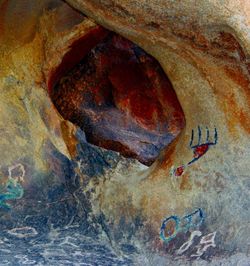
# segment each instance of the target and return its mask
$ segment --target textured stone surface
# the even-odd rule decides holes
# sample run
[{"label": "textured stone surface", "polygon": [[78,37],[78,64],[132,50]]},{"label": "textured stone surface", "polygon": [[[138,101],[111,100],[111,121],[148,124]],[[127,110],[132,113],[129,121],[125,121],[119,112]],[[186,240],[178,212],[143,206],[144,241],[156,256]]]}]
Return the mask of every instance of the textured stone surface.
[{"label": "textured stone surface", "polygon": [[[102,187],[103,195],[102,209],[107,217],[112,217],[119,225],[120,210],[127,198],[131,197],[131,207],[141,212],[146,222],[143,235],[153,239],[153,247],[175,252],[184,243],[180,233],[169,242],[167,236],[164,244],[159,238],[160,225],[164,219],[173,215],[184,217],[198,208],[204,210],[205,216],[202,233],[216,233],[217,242],[215,251],[217,255],[238,250],[248,252],[248,238],[245,234],[248,230],[248,209],[249,167],[248,163],[249,157],[249,69],[248,65],[249,49],[249,3],[245,1],[190,1],[183,3],[171,1],[93,1],[69,0],[68,2],[101,24],[129,38],[154,56],[160,62],[172,83],[185,114],[186,127],[178,140],[142,178],[139,183],[135,183],[135,178],[130,177],[131,182],[115,179]],[[122,213],[129,222],[133,221],[132,214]],[[112,200],[115,191],[119,191],[119,199]],[[125,196],[121,194],[121,186]]]},{"label": "textured stone surface", "polygon": [[[158,159],[149,169],[135,161],[122,158],[119,154],[88,144],[83,132],[60,116],[50,100],[48,90],[53,85],[48,82],[56,78],[56,70],[66,54],[72,55],[72,44],[86,35],[96,24],[60,1],[8,1],[0,1],[0,113],[0,194],[1,262],[21,265],[32,259],[43,265],[59,260],[62,265],[78,264],[73,261],[64,261],[62,253],[67,252],[71,260],[82,244],[96,240],[97,248],[91,246],[88,263],[95,266],[94,256],[108,262],[115,252],[112,263],[160,265],[207,265],[209,260],[214,265],[249,265],[249,161],[250,147],[249,140],[250,126],[249,65],[249,3],[245,1],[135,1],[95,1],[67,0],[75,7],[104,26],[131,40],[157,59],[172,83],[185,115],[186,125],[180,136]],[[75,248],[54,250],[52,256],[49,251],[61,236],[70,242],[69,233],[77,243]],[[79,232],[73,233],[71,229],[61,234],[64,227],[77,226]],[[29,238],[42,243],[37,250]],[[7,254],[7,247],[11,249],[18,262]],[[59,236],[48,239],[56,227]],[[104,257],[96,251],[105,245]],[[22,250],[24,243],[30,247],[29,252]],[[67,70],[78,61],[77,56]],[[19,240],[26,233],[28,238]],[[136,250],[138,256],[131,255]],[[84,239],[80,234],[91,238]]]},{"label": "textured stone surface", "polygon": [[[136,45],[125,39],[113,33],[106,31],[98,26],[85,36],[85,41],[76,49],[82,51],[90,48],[87,54],[80,63],[74,69],[62,76],[60,81],[50,92],[51,98],[63,118],[69,120],[82,128],[86,134],[87,140],[96,145],[119,152],[126,157],[136,158],[141,162],[150,166],[158,156],[160,152],[175,139],[184,126],[184,116],[171,84],[167,77],[156,60],[148,55]],[[91,40],[101,40],[97,45]],[[58,69],[63,69],[64,59]]]}]

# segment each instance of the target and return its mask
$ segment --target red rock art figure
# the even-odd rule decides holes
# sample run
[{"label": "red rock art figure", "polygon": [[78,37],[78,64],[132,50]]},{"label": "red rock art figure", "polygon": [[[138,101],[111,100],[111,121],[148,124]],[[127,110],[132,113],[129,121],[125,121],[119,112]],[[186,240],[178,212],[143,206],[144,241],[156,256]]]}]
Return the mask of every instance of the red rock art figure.
[{"label": "red rock art figure", "polygon": [[218,135],[217,130],[218,129],[214,128],[214,134],[212,142],[210,139],[210,133],[208,128],[206,126],[206,138],[204,142],[202,142],[202,131],[200,126],[198,126],[198,140],[196,144],[194,144],[194,130],[192,130],[190,144],[190,148],[193,149],[193,159],[186,164],[188,165],[182,165],[178,167],[174,170],[174,175],[176,176],[180,176],[183,174],[186,167],[192,164],[198,160],[208,151],[210,146],[216,145],[218,140]]},{"label": "red rock art figure", "polygon": [[198,143],[194,145],[193,146],[194,138],[194,130],[192,130],[192,132],[190,144],[190,148],[193,149],[194,154],[193,158],[194,157],[188,164],[189,165],[193,163],[202,157],[209,149],[209,147],[217,144],[218,138],[217,130],[218,129],[214,128],[214,134],[213,141],[210,141],[210,137],[209,130],[210,129],[206,128],[206,140],[203,144],[202,141],[202,134],[200,126],[198,126]]}]

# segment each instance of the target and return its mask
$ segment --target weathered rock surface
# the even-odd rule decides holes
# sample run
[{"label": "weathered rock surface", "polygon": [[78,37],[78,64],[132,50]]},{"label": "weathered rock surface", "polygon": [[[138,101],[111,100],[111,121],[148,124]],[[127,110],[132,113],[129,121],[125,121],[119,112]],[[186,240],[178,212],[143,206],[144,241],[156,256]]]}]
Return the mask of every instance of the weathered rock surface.
[{"label": "weathered rock surface", "polygon": [[[184,243],[175,221],[163,223],[164,218],[175,216],[181,217],[200,208],[206,213],[202,229],[197,225],[202,234],[215,233],[217,241],[215,252],[219,254],[232,251],[236,249],[248,251],[248,237],[244,236],[248,229],[248,217],[247,204],[249,181],[249,131],[250,120],[249,111],[250,107],[249,100],[249,30],[250,4],[245,1],[190,1],[183,3],[171,1],[91,1],[69,0],[67,1],[102,25],[119,33],[138,44],[158,60],[170,79],[185,114],[186,126],[177,142],[162,155],[160,159],[136,185],[133,177],[119,180],[115,177],[102,188],[102,210],[107,217],[112,217],[118,227],[122,215],[128,224],[134,221],[131,214],[126,214],[127,210],[121,213],[120,210],[127,198],[131,198],[131,207],[136,209],[135,213],[140,211],[146,222],[143,235],[154,239],[153,247],[176,251]],[[162,231],[161,240],[159,240],[159,230],[169,227],[170,233]],[[111,195],[118,195],[113,191],[119,191],[119,200]]]},{"label": "weathered rock surface", "polygon": [[[139,263],[170,265],[185,265],[196,259],[194,263],[204,265],[210,260],[212,265],[249,264],[249,172],[250,146],[249,142],[250,126],[249,64],[250,42],[250,4],[246,1],[219,1],[215,0],[203,1],[130,1],[67,0],[70,4],[101,25],[122,35],[135,43],[158,60],[171,82],[185,115],[186,127],[168,149],[164,151],[153,165],[147,169],[136,161],[125,159],[116,153],[93,146],[87,143],[83,132],[60,116],[50,99],[48,91],[60,75],[56,71],[65,57],[72,58],[72,45],[96,27],[95,23],[60,1],[21,1],[8,0],[0,2],[0,157],[1,161],[0,198],[1,257],[6,257],[6,248],[13,235],[31,237],[46,251],[46,236],[56,239],[54,228],[65,231],[70,225],[79,229],[70,243],[79,246],[80,233],[110,244],[118,254],[137,252],[144,258],[152,257],[147,260],[139,259]],[[69,71],[81,58],[76,55],[63,71]],[[38,263],[49,263],[48,256],[40,250]],[[107,252],[106,260],[108,265],[110,257],[115,256],[112,252]],[[21,265],[34,258],[22,257]],[[132,262],[117,259],[117,265]],[[58,255],[57,260],[66,264],[65,259]],[[91,254],[99,254],[94,246]],[[79,261],[83,263],[86,258],[80,256]],[[4,238],[7,233],[10,238]]]},{"label": "weathered rock surface", "polygon": [[136,158],[144,164],[151,165],[158,156],[161,150],[170,144],[173,139],[177,137],[184,125],[184,116],[170,82],[158,63],[141,49],[129,41],[113,33],[97,27],[91,31],[86,39],[78,49],[86,49],[93,38],[97,40],[103,38],[98,44],[94,46],[77,66],[71,72],[67,72],[56,86],[51,89],[51,98],[61,115],[66,119],[81,127],[84,131],[88,141],[102,147],[120,152],[124,156]]}]

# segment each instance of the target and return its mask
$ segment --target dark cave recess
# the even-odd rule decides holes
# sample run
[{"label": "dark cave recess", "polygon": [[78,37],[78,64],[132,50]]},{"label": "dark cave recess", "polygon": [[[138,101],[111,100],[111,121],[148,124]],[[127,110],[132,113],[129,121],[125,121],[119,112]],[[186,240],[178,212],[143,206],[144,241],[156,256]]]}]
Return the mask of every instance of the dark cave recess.
[{"label": "dark cave recess", "polygon": [[124,156],[137,159],[142,163],[149,166],[155,161],[161,150],[168,146],[177,136],[184,126],[185,120],[183,112],[171,83],[158,62],[138,46],[126,39],[101,27],[97,26],[82,38],[73,44],[69,53],[64,56],[62,62],[53,75],[49,83],[50,95],[54,104],[63,118],[70,121],[84,130],[88,142],[101,147],[119,152]]}]

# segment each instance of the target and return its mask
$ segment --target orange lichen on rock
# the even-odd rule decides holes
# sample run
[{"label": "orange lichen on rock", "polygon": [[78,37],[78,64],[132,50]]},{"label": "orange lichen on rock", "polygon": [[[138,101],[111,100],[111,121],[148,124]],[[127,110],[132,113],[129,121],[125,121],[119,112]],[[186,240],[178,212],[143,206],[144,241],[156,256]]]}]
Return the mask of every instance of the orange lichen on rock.
[{"label": "orange lichen on rock", "polygon": [[180,190],[191,190],[192,188],[192,186],[190,182],[190,177],[186,174],[182,175],[181,177]]},{"label": "orange lichen on rock", "polygon": [[61,125],[62,136],[69,151],[69,153],[72,158],[76,157],[77,153],[77,147],[78,141],[75,135],[76,134],[76,130],[74,126],[68,121],[63,121],[62,120]]}]

